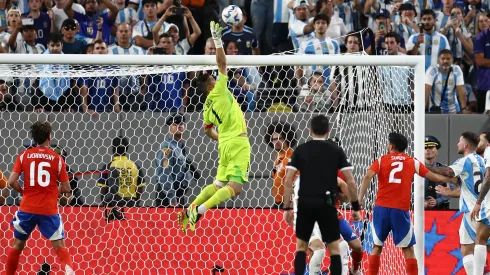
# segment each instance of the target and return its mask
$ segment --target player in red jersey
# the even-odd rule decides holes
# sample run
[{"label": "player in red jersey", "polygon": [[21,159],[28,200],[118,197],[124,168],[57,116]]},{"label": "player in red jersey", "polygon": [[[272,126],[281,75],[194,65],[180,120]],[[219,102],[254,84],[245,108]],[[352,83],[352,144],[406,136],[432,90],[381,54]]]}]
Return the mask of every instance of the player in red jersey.
[{"label": "player in red jersey", "polygon": [[411,190],[413,179],[415,173],[434,182],[449,182],[450,178],[430,172],[422,163],[404,153],[408,145],[408,141],[406,137],[398,133],[390,133],[388,139],[388,154],[381,157],[375,160],[364,176],[359,196],[359,202],[362,206],[362,200],[374,176],[378,174],[378,187],[371,227],[373,233],[374,245],[371,255],[368,257],[369,267],[368,275],[377,275],[379,270],[380,260],[383,245],[391,230],[395,245],[402,248],[406,261],[406,270],[408,275],[418,275],[418,270],[417,261],[414,254],[413,247],[415,243],[415,239],[409,211],[411,204]]},{"label": "player in red jersey", "polygon": [[[65,248],[63,223],[58,212],[58,199],[61,194],[71,192],[70,186],[65,163],[62,157],[56,153],[49,147],[51,139],[51,125],[47,122],[36,122],[31,127],[32,138],[36,142],[37,146],[26,150],[17,157],[12,173],[7,184],[23,195],[19,210],[15,214],[12,224],[14,228],[14,243],[8,254],[6,269],[6,275],[14,275],[17,269],[20,255],[31,232],[38,226],[41,233],[44,237],[50,240],[55,251],[61,261],[65,274],[74,274],[70,252]],[[24,188],[19,184],[18,179],[24,172]],[[58,187],[58,181],[62,184]]]}]

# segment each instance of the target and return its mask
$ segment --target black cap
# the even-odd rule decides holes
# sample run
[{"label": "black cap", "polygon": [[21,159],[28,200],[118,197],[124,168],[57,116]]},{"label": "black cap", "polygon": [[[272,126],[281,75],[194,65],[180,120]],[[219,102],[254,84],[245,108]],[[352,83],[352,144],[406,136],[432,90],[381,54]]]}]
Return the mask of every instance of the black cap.
[{"label": "black cap", "polygon": [[61,28],[64,28],[66,26],[76,26],[78,25],[77,21],[74,20],[76,19],[70,18],[66,19],[65,19],[62,24]]},{"label": "black cap", "polygon": [[398,10],[400,11],[411,10],[416,11],[415,7],[412,3],[408,2],[404,2],[406,3],[401,4]]},{"label": "black cap", "polygon": [[185,118],[182,114],[176,113],[167,118],[166,123],[169,127],[172,124],[178,124],[185,123]]},{"label": "black cap", "polygon": [[425,147],[436,147],[436,149],[439,149],[441,147],[441,143],[440,142],[436,137],[428,135],[428,136],[425,137]]},{"label": "black cap", "polygon": [[375,17],[376,19],[380,17],[385,17],[386,19],[391,18],[390,12],[388,10],[384,9],[381,9],[376,12]]},{"label": "black cap", "polygon": [[143,7],[145,4],[152,4],[150,3],[158,4],[158,0],[142,0],[142,3],[141,3]]}]

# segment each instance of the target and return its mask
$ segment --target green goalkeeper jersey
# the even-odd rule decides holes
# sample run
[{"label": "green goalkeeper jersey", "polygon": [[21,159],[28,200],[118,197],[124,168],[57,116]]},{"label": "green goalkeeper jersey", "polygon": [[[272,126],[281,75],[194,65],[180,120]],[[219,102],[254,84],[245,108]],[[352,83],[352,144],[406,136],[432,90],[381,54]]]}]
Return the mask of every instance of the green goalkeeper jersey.
[{"label": "green goalkeeper jersey", "polygon": [[219,134],[219,138],[218,142],[224,142],[247,132],[246,122],[241,108],[236,100],[227,87],[228,77],[220,72],[219,72],[214,89],[207,96],[204,106],[204,121],[205,127],[209,127],[216,126]]}]

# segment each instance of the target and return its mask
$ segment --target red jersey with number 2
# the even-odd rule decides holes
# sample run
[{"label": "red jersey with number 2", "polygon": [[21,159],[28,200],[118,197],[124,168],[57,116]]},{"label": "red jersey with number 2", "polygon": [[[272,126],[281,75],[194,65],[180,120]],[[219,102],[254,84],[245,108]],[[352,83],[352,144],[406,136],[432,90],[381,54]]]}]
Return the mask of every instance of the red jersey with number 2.
[{"label": "red jersey with number 2", "polygon": [[68,177],[66,169],[66,165],[62,157],[51,149],[46,147],[38,146],[30,149],[23,152],[18,156],[14,165],[13,172],[20,174],[24,173],[24,184],[23,197],[20,206],[21,211],[34,214],[47,215],[53,215],[58,214],[58,182],[68,181]]},{"label": "red jersey with number 2", "polygon": [[411,200],[411,191],[414,174],[416,173],[421,176],[424,177],[429,171],[422,163],[404,153],[392,153],[383,156],[374,161],[369,169],[375,172],[378,176],[378,190],[375,205],[390,208],[400,209],[406,211],[410,210]]}]

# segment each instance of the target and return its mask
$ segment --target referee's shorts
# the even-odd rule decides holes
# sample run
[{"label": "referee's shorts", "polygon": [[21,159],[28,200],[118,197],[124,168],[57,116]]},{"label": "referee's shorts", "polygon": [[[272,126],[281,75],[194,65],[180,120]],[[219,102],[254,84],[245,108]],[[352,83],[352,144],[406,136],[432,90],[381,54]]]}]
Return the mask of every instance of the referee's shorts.
[{"label": "referee's shorts", "polygon": [[340,233],[339,222],[337,214],[337,210],[334,206],[327,203],[327,197],[300,197],[298,200],[296,227],[296,237],[306,242],[310,239],[315,223],[317,222],[321,233],[323,242],[328,243],[334,242],[340,238]]}]

